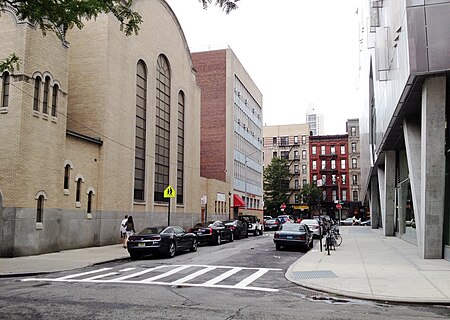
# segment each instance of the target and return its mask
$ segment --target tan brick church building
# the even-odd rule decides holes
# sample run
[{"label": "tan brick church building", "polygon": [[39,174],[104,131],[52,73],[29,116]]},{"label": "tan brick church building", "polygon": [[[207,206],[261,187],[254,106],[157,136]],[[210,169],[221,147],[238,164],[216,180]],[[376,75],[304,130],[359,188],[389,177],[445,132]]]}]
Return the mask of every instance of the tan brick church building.
[{"label": "tan brick church building", "polygon": [[200,210],[201,187],[200,168],[200,93],[187,43],[179,23],[171,9],[164,0],[135,1],[134,9],[140,13],[144,21],[138,36],[126,36],[119,29],[119,24],[112,16],[102,15],[94,21],[87,21],[82,31],[75,28],[60,37],[49,32],[45,37],[33,23],[18,20],[13,11],[8,9],[0,15],[0,58],[4,58],[14,51],[21,59],[20,69],[0,74],[0,256],[15,256],[36,254],[74,248],[118,243],[119,224],[125,214],[132,215],[138,228],[167,223],[168,203],[162,192],[170,184],[178,194],[170,201],[171,223],[187,227],[199,218]]}]

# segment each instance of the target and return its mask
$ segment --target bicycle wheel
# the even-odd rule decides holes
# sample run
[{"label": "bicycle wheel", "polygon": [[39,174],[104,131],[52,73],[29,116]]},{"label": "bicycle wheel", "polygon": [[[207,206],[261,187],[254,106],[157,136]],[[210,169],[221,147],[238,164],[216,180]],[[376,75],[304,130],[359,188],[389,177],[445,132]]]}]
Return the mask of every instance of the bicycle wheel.
[{"label": "bicycle wheel", "polygon": [[342,242],[342,238],[340,234],[335,234],[334,237],[336,245],[336,246],[340,246]]}]

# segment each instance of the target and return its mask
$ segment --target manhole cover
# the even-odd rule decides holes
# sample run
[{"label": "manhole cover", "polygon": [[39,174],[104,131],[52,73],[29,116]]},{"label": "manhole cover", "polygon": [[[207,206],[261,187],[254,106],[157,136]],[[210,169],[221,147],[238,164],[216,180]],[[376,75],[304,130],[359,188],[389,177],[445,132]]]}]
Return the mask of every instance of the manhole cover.
[{"label": "manhole cover", "polygon": [[324,271],[308,271],[292,272],[292,274],[293,278],[297,280],[308,279],[329,278],[337,278],[336,273],[335,275],[332,271],[326,270],[322,270]]}]

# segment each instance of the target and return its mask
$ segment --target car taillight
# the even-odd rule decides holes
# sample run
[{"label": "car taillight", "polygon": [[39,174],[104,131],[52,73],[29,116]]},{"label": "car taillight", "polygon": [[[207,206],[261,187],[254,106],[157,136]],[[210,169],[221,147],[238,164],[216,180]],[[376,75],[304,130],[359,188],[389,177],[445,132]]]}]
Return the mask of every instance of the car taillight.
[{"label": "car taillight", "polygon": [[193,229],[191,227],[188,232],[191,233],[193,232]]},{"label": "car taillight", "polygon": [[210,235],[211,234],[213,233],[213,229],[211,227],[209,230]]},{"label": "car taillight", "polygon": [[301,240],[306,240],[306,235],[302,235],[298,236],[298,239]]},{"label": "car taillight", "polygon": [[235,226],[231,226],[230,229],[233,231],[236,229]]},{"label": "car taillight", "polygon": [[279,222],[277,221],[275,221],[275,224],[279,224]]},{"label": "car taillight", "polygon": [[158,241],[162,238],[159,236],[154,236],[156,237],[152,237],[151,240]]},{"label": "car taillight", "polygon": [[277,233],[275,233],[274,236],[274,238],[279,238],[279,234]]}]

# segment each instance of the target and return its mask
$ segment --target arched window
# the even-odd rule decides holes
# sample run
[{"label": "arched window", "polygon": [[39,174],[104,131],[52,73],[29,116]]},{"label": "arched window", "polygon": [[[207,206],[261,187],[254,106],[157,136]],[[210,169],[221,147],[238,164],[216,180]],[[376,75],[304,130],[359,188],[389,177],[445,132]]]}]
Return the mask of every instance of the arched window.
[{"label": "arched window", "polygon": [[167,202],[170,198],[164,198],[163,192],[169,184],[169,164],[170,142],[170,73],[168,61],[165,56],[161,55],[157,58],[156,81],[156,121],[155,154],[155,177],[154,200],[161,202]]},{"label": "arched window", "polygon": [[184,141],[185,134],[184,130],[185,112],[185,98],[184,94],[181,90],[178,95],[178,135],[177,158],[177,204],[182,204],[184,200],[183,198],[184,190],[184,155],[185,139]]},{"label": "arched window", "polygon": [[53,117],[57,117],[57,111],[58,95],[59,87],[56,83],[53,87],[52,98],[52,107],[51,114]]},{"label": "arched window", "polygon": [[69,188],[70,171],[71,167],[70,168],[70,164],[68,164],[65,166],[64,175],[64,189],[68,190]]},{"label": "arched window", "polygon": [[37,207],[36,222],[41,223],[43,218],[44,204],[44,195],[40,194],[37,200]]},{"label": "arched window", "polygon": [[82,179],[83,178],[79,178],[77,181],[76,196],[76,202],[80,202],[81,189]]},{"label": "arched window", "polygon": [[41,82],[42,82],[41,77],[37,76],[35,79],[34,93],[34,97],[33,110],[38,111],[39,111],[40,92]]},{"label": "arched window", "polygon": [[92,201],[93,191],[89,191],[88,196],[87,209],[87,213],[92,213]]},{"label": "arched window", "polygon": [[134,191],[134,200],[139,201],[145,201],[145,166],[146,144],[146,120],[147,78],[147,72],[145,63],[143,61],[139,61],[137,65],[136,78],[136,106],[135,151],[135,168]]},{"label": "arched window", "polygon": [[10,76],[8,72],[4,72],[2,76],[2,87],[1,94],[0,107],[2,108],[6,108],[8,107],[9,99],[9,92],[10,80]]},{"label": "arched window", "polygon": [[48,98],[50,86],[50,77],[48,76],[45,77],[44,89],[43,104],[43,108],[42,112],[45,114],[48,114]]}]

